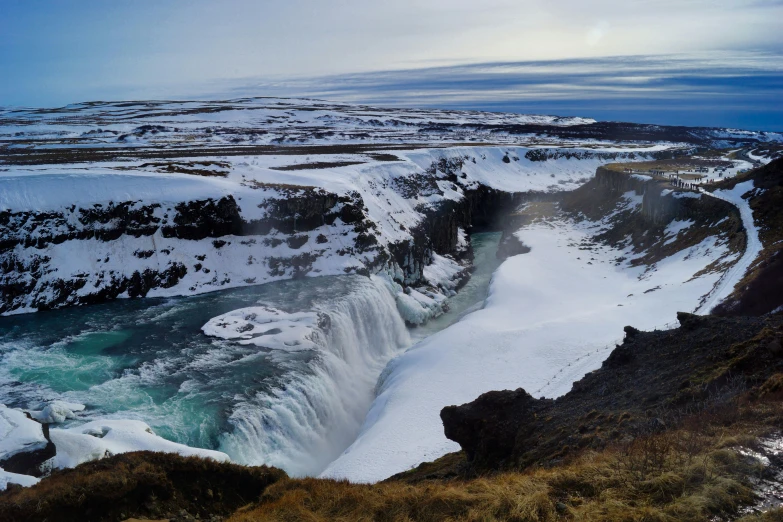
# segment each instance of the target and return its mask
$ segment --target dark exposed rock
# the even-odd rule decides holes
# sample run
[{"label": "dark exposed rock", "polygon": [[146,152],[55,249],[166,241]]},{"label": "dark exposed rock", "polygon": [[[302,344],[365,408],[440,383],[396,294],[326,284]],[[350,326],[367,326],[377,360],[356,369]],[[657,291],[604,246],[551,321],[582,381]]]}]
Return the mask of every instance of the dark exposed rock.
[{"label": "dark exposed rock", "polygon": [[630,341],[640,333],[640,330],[637,329],[631,326],[625,326],[624,329],[625,337],[626,341]]},{"label": "dark exposed rock", "polygon": [[446,437],[459,443],[470,461],[479,468],[501,464],[512,454],[516,437],[530,437],[529,431],[535,425],[537,416],[549,406],[551,401],[535,399],[522,389],[514,391],[493,391],[484,394],[471,403],[461,406],[450,406],[443,409],[440,415],[444,425]]},{"label": "dark exposed rock", "polygon": [[276,277],[285,277],[298,278],[303,277],[312,270],[312,265],[317,259],[316,255],[307,252],[289,258],[269,257],[269,274]]},{"label": "dark exposed rock", "polygon": [[421,223],[409,231],[413,239],[389,245],[389,249],[392,259],[402,268],[405,275],[404,284],[417,284],[421,282],[423,267],[430,262],[433,252],[443,255],[456,252],[459,228],[469,231],[482,230],[498,230],[502,225],[501,218],[517,205],[525,195],[502,192],[481,185],[477,187],[463,190],[464,197],[458,201],[445,200],[435,208],[421,208],[417,209],[425,216]]},{"label": "dark exposed rock", "polygon": [[60,244],[69,240],[96,239],[106,241],[116,239],[124,234],[135,237],[150,236],[159,228],[160,219],[155,216],[155,210],[161,206],[157,204],[143,205],[138,202],[125,202],[118,204],[111,203],[107,205],[98,204],[85,208],[77,208],[73,206],[61,212],[38,212],[24,211],[20,212],[4,211],[0,212],[0,254],[5,254],[18,245],[27,248],[42,248],[50,244]]},{"label": "dark exposed rock", "polygon": [[196,201],[178,204],[175,208],[176,212],[172,225],[162,227],[162,233],[164,237],[175,237],[183,239],[196,240],[227,235],[241,235],[243,224],[236,202],[232,196],[228,196],[216,201],[212,200]]},{"label": "dark exposed rock", "polygon": [[293,249],[298,249],[302,247],[308,240],[310,236],[304,235],[300,235],[298,236],[292,236],[287,238],[286,242],[289,247]]}]

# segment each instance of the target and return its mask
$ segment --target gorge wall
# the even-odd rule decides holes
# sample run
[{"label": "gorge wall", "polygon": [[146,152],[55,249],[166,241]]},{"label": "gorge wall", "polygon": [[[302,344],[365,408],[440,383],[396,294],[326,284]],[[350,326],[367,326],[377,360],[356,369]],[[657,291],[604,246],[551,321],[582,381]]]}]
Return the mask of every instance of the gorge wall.
[{"label": "gorge wall", "polygon": [[[204,197],[169,201],[144,199],[79,201],[53,208],[0,209],[0,314],[23,311],[46,310],[65,306],[98,303],[117,298],[188,294],[279,279],[339,273],[369,274],[384,271],[403,286],[427,284],[422,273],[434,254],[467,257],[470,250],[458,245],[461,231],[476,227],[492,227],[496,217],[513,206],[517,196],[457,177],[463,159],[434,164],[417,177],[382,180],[384,186],[369,197],[397,198],[388,214],[405,214],[390,235],[383,216],[367,207],[367,191],[352,190],[341,193],[316,187],[247,182],[242,192],[226,193],[208,188]],[[432,201],[418,202],[424,196]]]}]

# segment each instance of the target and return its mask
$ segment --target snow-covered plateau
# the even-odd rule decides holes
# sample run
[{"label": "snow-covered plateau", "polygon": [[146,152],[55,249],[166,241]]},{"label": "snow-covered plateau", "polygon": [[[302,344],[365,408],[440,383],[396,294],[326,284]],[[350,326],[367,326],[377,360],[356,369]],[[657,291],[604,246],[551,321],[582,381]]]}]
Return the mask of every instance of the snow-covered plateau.
[{"label": "snow-covered plateau", "polygon": [[[714,194],[678,188],[649,176],[611,171],[605,164],[674,159],[706,147],[777,148],[783,134],[599,122],[590,119],[446,111],[382,109],[305,100],[247,99],[221,102],[145,102],[81,104],[54,110],[0,110],[0,316],[0,391],[0,444],[0,490],[9,482],[28,486],[38,479],[14,471],[68,467],[108,455],[143,449],[282,467],[294,475],[320,475],[362,482],[377,481],[459,448],[444,436],[438,412],[445,406],[469,401],[488,390],[523,387],[536,396],[556,397],[567,392],[574,381],[600,366],[629,323],[639,328],[670,328],[678,311],[707,311],[729,294],[761,250],[751,210],[742,197],[753,184]],[[414,344],[408,330],[445,314],[473,268],[470,231],[501,230],[504,261],[493,275],[486,299],[468,304],[442,330]],[[142,297],[161,298],[150,311],[107,309],[57,339],[37,342],[45,334],[25,335],[24,313]],[[259,299],[250,289],[263,284],[277,293]],[[189,336],[179,345],[166,338],[168,329]],[[734,156],[722,158],[736,170],[750,163]],[[129,342],[142,334],[149,346],[138,352]],[[135,332],[133,322],[144,317],[151,332]],[[28,452],[36,466],[9,458]]]}]

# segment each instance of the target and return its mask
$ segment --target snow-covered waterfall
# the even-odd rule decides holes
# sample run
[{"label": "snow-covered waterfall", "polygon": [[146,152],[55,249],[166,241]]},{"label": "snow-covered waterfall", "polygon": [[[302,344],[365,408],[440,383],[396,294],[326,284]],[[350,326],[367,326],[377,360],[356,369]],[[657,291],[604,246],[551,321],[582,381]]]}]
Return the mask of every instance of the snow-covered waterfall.
[{"label": "snow-covered waterfall", "polygon": [[410,344],[409,334],[397,310],[394,297],[383,278],[372,277],[361,281],[354,290],[341,299],[323,306],[317,311],[321,317],[327,316],[328,320],[314,323],[313,332],[307,337],[318,345],[318,349],[308,353],[312,359],[286,376],[286,381],[235,406],[228,420],[233,429],[221,437],[220,449],[229,454],[234,461],[249,464],[265,464],[280,467],[295,475],[317,474],[353,442],[374,397],[374,389],[379,374],[390,359]]}]

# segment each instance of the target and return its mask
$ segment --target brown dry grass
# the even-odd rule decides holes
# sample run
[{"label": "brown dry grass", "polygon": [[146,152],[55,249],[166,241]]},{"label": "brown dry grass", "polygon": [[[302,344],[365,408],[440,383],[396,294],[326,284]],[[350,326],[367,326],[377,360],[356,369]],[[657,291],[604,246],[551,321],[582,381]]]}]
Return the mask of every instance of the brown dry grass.
[{"label": "brown dry grass", "polygon": [[[528,521],[545,522],[558,520],[599,521],[703,521],[712,517],[735,513],[740,506],[753,501],[753,495],[744,478],[758,471],[755,464],[738,455],[732,447],[749,442],[769,427],[758,425],[738,425],[731,427],[712,427],[702,424],[697,430],[685,429],[642,437],[600,452],[588,452],[561,466],[506,473],[466,480],[428,481],[412,484],[398,480],[369,485],[319,479],[285,479],[270,486],[256,503],[240,510],[230,518],[230,522],[271,521],[389,521]],[[763,417],[781,408],[765,406],[766,410],[757,412]],[[758,518],[759,522],[778,519]]]},{"label": "brown dry grass", "polygon": [[87,521],[124,520],[129,517],[146,518],[161,518],[184,509],[193,514],[207,515],[212,514],[227,515],[256,498],[270,484],[285,477],[285,473],[277,469],[264,467],[248,467],[191,457],[149,452],[134,452],[84,464],[74,469],[59,471],[31,488],[13,488],[0,495],[0,522],[41,521]]}]

